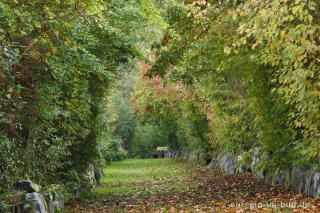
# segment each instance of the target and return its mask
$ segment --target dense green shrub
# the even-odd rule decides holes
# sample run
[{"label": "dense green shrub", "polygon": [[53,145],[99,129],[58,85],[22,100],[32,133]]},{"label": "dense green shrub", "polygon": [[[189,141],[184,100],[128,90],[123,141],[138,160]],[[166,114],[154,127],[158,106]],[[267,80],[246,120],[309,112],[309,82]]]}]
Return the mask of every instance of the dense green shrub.
[{"label": "dense green shrub", "polygon": [[16,179],[21,172],[21,166],[23,166],[23,161],[22,163],[19,159],[19,155],[17,151],[17,147],[15,145],[14,141],[10,140],[6,137],[2,136],[0,136],[0,180],[1,178],[0,187],[0,211],[5,211],[5,203],[10,198],[6,195],[11,189],[12,185],[12,181]]},{"label": "dense green shrub", "polygon": [[127,157],[127,153],[123,148],[123,141],[119,138],[112,138],[108,145],[106,150],[105,153],[105,158],[106,162],[111,163],[109,162],[115,161],[119,161],[123,160]]}]

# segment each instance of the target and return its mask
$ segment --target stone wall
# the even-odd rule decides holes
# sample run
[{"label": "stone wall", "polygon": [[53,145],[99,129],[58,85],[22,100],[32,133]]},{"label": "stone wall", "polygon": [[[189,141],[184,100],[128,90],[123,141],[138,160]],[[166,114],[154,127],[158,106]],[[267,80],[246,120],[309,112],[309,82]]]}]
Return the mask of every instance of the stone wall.
[{"label": "stone wall", "polygon": [[[21,180],[13,184],[13,191],[12,197],[18,197],[12,204],[12,208],[9,209],[9,212],[18,213],[22,212],[23,213],[57,213],[63,212],[64,206],[64,201],[63,196],[61,191],[49,192],[41,192],[41,186],[38,185],[29,180]],[[92,184],[100,184],[100,180],[103,174],[103,170],[100,168],[94,168],[93,164],[90,164],[88,174],[85,175],[85,177],[92,181]]]},{"label": "stone wall", "polygon": [[174,150],[170,150],[166,152],[165,157],[170,158],[177,158],[181,156],[180,151]]},{"label": "stone wall", "polygon": [[284,186],[291,189],[296,192],[305,194],[312,197],[316,198],[320,198],[320,171],[316,170],[314,166],[310,166],[309,168],[300,168],[294,167],[290,169],[280,169],[261,171],[255,171],[255,165],[259,163],[261,160],[259,156],[259,148],[255,148],[253,153],[252,160],[246,165],[242,165],[238,166],[239,159],[240,161],[242,156],[237,156],[230,154],[219,155],[217,158],[211,160],[208,165],[208,159],[206,159],[205,155],[198,155],[192,152],[168,151],[167,157],[174,158],[180,157],[187,161],[191,161],[196,160],[202,162],[207,165],[208,168],[217,169],[221,169],[225,171],[229,174],[244,173],[244,172],[253,173],[257,177],[264,180],[268,184],[273,185]]},{"label": "stone wall", "polygon": [[12,209],[14,211],[12,212],[34,213],[51,213],[62,212],[64,208],[64,203],[62,193],[56,192],[58,193],[49,193],[48,199],[46,199],[46,198],[41,191],[41,187],[38,185],[29,180],[22,180],[17,182],[13,185],[13,189],[18,191],[25,192],[25,196],[20,196],[20,200],[17,200],[20,204],[16,206]]},{"label": "stone wall", "polygon": [[186,161],[199,161],[206,165],[208,165],[209,164],[211,159],[210,159],[203,153],[198,154],[194,152],[181,151],[175,150],[170,150],[166,152],[165,157],[170,158],[181,158]]},{"label": "stone wall", "polygon": [[312,197],[316,198],[320,198],[320,171],[315,169],[314,165],[307,168],[303,169],[294,167],[290,169],[279,169],[262,171],[254,171],[254,165],[258,163],[260,159],[259,160],[258,154],[259,150],[256,149],[250,165],[241,165],[237,167],[238,160],[242,158],[231,154],[219,155],[216,159],[212,159],[210,163],[207,167],[214,169],[221,169],[225,171],[229,174],[248,172],[255,174],[259,178],[264,180],[267,184],[274,185],[284,186],[291,189],[296,192],[305,194]]}]

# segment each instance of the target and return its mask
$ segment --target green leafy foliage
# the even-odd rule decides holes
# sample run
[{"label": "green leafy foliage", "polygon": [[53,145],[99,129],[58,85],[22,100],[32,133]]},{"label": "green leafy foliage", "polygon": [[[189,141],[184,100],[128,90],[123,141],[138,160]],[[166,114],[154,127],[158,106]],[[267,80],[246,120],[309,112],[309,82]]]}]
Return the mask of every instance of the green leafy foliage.
[{"label": "green leafy foliage", "polygon": [[[269,157],[267,161],[262,162],[261,168],[270,167],[288,167],[311,164],[319,165],[319,89],[318,82],[319,58],[319,15],[316,11],[319,7],[319,2],[302,0],[294,1],[279,0],[267,1],[215,1],[176,1],[170,4],[165,4],[163,14],[168,24],[161,41],[155,44],[151,67],[145,65],[142,69],[142,76],[136,87],[137,109],[143,119],[149,119],[166,123],[176,134],[182,147],[189,147],[192,151],[204,141],[210,145],[205,150],[216,154],[222,152],[231,152],[238,154],[250,152],[256,147],[260,147],[260,152]],[[195,135],[200,126],[201,134]]]},{"label": "green leafy foliage", "polygon": [[[72,193],[90,191],[92,184],[87,175],[90,163],[100,167],[105,161],[120,160],[125,157],[124,148],[132,156],[146,157],[158,146],[168,145],[171,149],[191,151],[207,155],[230,151],[236,154],[249,153],[256,147],[260,147],[261,154],[269,159],[261,163],[260,167],[288,167],[311,164],[319,164],[320,155],[319,137],[320,133],[319,78],[319,2],[314,0],[230,1],[152,0],[106,1],[98,0],[8,1],[0,0],[0,133],[1,147],[0,176],[4,180],[1,184],[1,196],[8,191],[11,181],[21,178],[27,178],[44,185],[54,184],[63,185]],[[131,75],[139,69],[140,76]]]},{"label": "green leafy foliage", "polygon": [[130,151],[130,156],[134,157],[135,158],[151,158],[153,153],[156,153],[157,147],[171,146],[170,136],[166,130],[155,124],[149,124],[147,123],[143,125],[138,125],[135,131],[133,138],[132,145]]},{"label": "green leafy foliage", "polygon": [[[2,151],[0,165],[1,179],[6,181],[1,186],[1,196],[15,179],[28,178],[42,185],[59,184],[66,186],[71,195],[79,196],[76,190],[85,193],[93,187],[86,175],[92,162],[95,166],[101,166],[104,162],[104,151],[112,146],[114,140],[110,136],[114,120],[112,108],[109,108],[109,90],[113,82],[124,73],[131,63],[135,63],[134,58],[143,58],[150,42],[154,40],[154,36],[163,28],[163,22],[151,0],[144,3],[136,0],[126,1],[110,1],[92,0],[42,1],[38,0],[28,1],[6,1],[0,0],[0,130]],[[153,28],[155,32],[148,32]]]},{"label": "green leafy foliage", "polygon": [[9,201],[9,197],[7,195],[11,187],[11,183],[12,179],[16,179],[18,174],[19,174],[19,169],[21,169],[21,162],[17,161],[18,157],[17,147],[15,147],[14,143],[7,138],[8,137],[1,136],[0,139],[0,171],[2,171],[0,174],[1,181],[0,186],[0,201],[1,199],[0,205],[1,203],[0,211],[5,211],[5,201]]},{"label": "green leafy foliage", "polygon": [[[129,66],[128,69],[133,70],[130,73],[123,75],[122,79],[115,83],[110,91],[109,100],[109,106],[110,118],[113,114],[114,120],[108,126],[110,131],[109,133],[111,140],[105,151],[105,155],[109,163],[113,160],[121,160],[124,156],[134,157],[147,158],[152,156],[158,146],[173,146],[175,138],[171,138],[172,131],[168,128],[151,120],[144,122],[140,122],[137,114],[134,110],[133,105],[135,105],[134,101],[134,89],[133,87],[136,81],[139,76],[135,75],[137,68]],[[123,154],[124,150],[128,153],[125,155]]]},{"label": "green leafy foliage", "polygon": [[127,152],[121,147],[122,145],[122,140],[119,138],[113,138],[109,143],[107,149],[107,150],[105,154],[105,158],[106,162],[110,164],[113,161],[120,161],[125,159],[127,155]]}]

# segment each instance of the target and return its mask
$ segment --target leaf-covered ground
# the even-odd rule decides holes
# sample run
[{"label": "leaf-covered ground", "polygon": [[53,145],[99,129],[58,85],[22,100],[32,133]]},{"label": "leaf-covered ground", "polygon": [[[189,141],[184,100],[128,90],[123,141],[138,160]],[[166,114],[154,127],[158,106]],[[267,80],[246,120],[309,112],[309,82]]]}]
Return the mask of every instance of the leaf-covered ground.
[{"label": "leaf-covered ground", "polygon": [[320,212],[320,200],[315,200],[279,187],[273,187],[257,179],[250,174],[245,174],[229,175],[219,170],[215,170],[207,169],[202,165],[194,163],[189,163],[167,159],[131,159],[120,162],[113,163],[110,167],[104,169],[104,175],[101,185],[95,189],[95,200],[86,204],[75,204],[69,207],[68,212],[316,212]]}]

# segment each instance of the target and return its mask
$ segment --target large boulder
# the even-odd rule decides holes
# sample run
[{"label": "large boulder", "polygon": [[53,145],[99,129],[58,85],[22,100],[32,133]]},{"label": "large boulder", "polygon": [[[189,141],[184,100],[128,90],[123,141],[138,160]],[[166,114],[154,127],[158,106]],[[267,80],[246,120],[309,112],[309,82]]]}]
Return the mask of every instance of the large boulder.
[{"label": "large boulder", "polygon": [[217,160],[211,159],[210,163],[207,165],[207,168],[212,169],[216,169],[217,167],[216,168],[217,164]]},{"label": "large boulder", "polygon": [[207,167],[207,168],[214,169],[223,169],[221,166],[222,157],[224,156],[217,156],[216,158],[212,158],[210,162]]},{"label": "large boulder", "polygon": [[48,205],[50,213],[62,212],[64,208],[64,205],[63,196],[61,192],[56,192],[54,193],[50,193],[49,196],[49,203]]},{"label": "large boulder", "polygon": [[293,190],[297,192],[301,192],[303,190],[301,190],[304,184],[305,184],[304,181],[304,173],[300,168],[294,167],[293,167],[291,171],[290,185]]},{"label": "large boulder", "polygon": [[96,183],[99,185],[100,183],[101,178],[103,174],[103,169],[101,168],[97,168],[99,169],[96,169],[94,174]]},{"label": "large boulder", "polygon": [[176,151],[174,155],[172,156],[176,158],[177,158],[181,155],[179,151]]},{"label": "large boulder", "polygon": [[26,213],[49,213],[48,209],[47,204],[42,194],[35,192],[31,193],[27,193],[25,203],[23,207],[23,212]]},{"label": "large boulder", "polygon": [[13,188],[16,190],[23,190],[27,192],[28,193],[39,192],[41,188],[40,186],[36,184],[29,180],[23,180],[19,181],[15,183],[14,182]]},{"label": "large boulder", "polygon": [[175,150],[170,150],[166,153],[166,157],[171,158],[178,158],[180,156],[179,151]]},{"label": "large boulder", "polygon": [[248,172],[251,173],[252,171],[251,165],[248,165],[243,159],[243,155],[238,155],[237,158],[237,163],[235,171],[237,173],[244,173]]},{"label": "large boulder", "polygon": [[[252,158],[252,162],[251,164],[252,172],[255,173],[259,171],[255,171],[256,164],[257,166],[260,161],[260,158],[259,154],[260,150],[257,146],[254,150],[253,156]],[[261,171],[259,175],[261,176],[262,172],[261,174]]]},{"label": "large boulder", "polygon": [[276,185],[281,186],[285,185],[286,173],[286,171],[284,170],[277,169],[274,173],[272,181],[272,185]]},{"label": "large boulder", "polygon": [[305,188],[303,192],[309,196],[313,196],[314,194],[314,190],[315,192],[314,187],[315,173],[315,169],[313,166],[311,167],[306,171],[305,178]]},{"label": "large boulder", "polygon": [[314,195],[313,193],[314,198],[320,198],[320,172],[316,172],[314,175],[314,187],[313,185],[314,191]]},{"label": "large boulder", "polygon": [[103,169],[101,168],[95,168],[93,164],[89,164],[89,169],[87,177],[91,182],[92,184],[97,183],[95,184],[100,184],[100,181],[103,174]]},{"label": "large boulder", "polygon": [[273,178],[273,174],[271,170],[265,170],[263,174],[264,180],[266,183],[271,185],[272,183]]},{"label": "large boulder", "polygon": [[89,164],[89,169],[87,173],[87,175],[85,175],[88,180],[89,180],[91,184],[95,184],[95,171],[94,166],[93,164]]},{"label": "large boulder", "polygon": [[306,174],[304,171],[303,174],[301,177],[298,190],[297,192],[302,193],[306,192],[305,191],[306,181]]},{"label": "large boulder", "polygon": [[226,156],[222,156],[220,163],[220,168],[227,172],[229,174],[233,174],[235,173],[235,169],[237,162],[238,161],[231,156],[224,155]]}]

